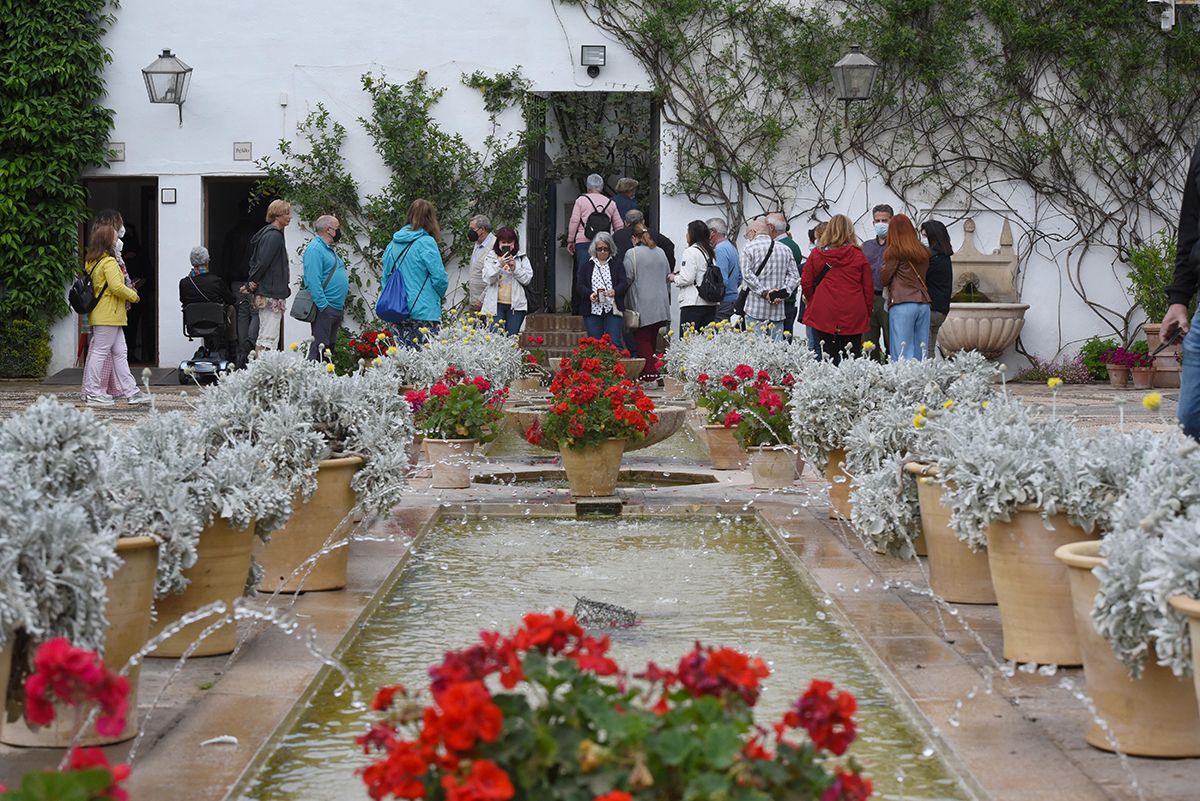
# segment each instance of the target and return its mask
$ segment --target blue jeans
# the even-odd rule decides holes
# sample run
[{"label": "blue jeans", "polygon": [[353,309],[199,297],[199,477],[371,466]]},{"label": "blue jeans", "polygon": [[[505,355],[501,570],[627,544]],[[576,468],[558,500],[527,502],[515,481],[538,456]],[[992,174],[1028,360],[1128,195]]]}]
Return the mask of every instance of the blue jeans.
[{"label": "blue jeans", "polygon": [[926,358],[929,348],[930,314],[930,305],[926,303],[905,302],[892,305],[888,312],[888,324],[889,332],[888,343],[889,355],[892,360],[907,359],[920,360]]},{"label": "blue jeans", "polygon": [[614,345],[619,349],[624,347],[623,338],[623,316],[615,314],[594,315],[586,312],[582,317],[588,337],[599,339],[607,333],[611,338]]},{"label": "blue jeans", "polygon": [[1200,309],[1192,320],[1188,332],[1183,341],[1181,383],[1177,412],[1178,419],[1183,428],[1185,434],[1200,441]]},{"label": "blue jeans", "polygon": [[774,321],[761,319],[746,315],[747,326],[753,322],[755,331],[776,341],[783,341],[785,337],[785,333],[784,320],[778,320]]},{"label": "blue jeans", "polygon": [[822,361],[823,353],[819,332],[811,326],[805,326],[807,345],[817,361]]},{"label": "blue jeans", "polygon": [[526,316],[527,312],[524,310],[517,311],[512,309],[510,304],[497,303],[497,309],[496,320],[503,325],[503,329],[509,336],[516,336],[520,331]]}]

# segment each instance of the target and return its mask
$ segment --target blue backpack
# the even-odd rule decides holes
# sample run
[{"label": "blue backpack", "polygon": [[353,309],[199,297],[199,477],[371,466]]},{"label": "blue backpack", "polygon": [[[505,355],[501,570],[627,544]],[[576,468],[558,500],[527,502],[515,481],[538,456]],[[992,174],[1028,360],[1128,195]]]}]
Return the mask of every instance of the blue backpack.
[{"label": "blue backpack", "polygon": [[[378,318],[386,322],[400,322],[410,319],[411,315],[410,306],[400,264],[414,242],[410,241],[396,260],[393,270],[386,283],[376,304],[375,311]],[[421,290],[425,289],[423,284]]]}]

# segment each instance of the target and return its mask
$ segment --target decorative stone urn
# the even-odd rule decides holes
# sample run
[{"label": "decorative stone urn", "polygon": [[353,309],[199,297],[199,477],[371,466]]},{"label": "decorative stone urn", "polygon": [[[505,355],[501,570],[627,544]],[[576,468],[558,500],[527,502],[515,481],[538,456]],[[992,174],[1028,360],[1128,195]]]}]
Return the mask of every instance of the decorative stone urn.
[{"label": "decorative stone urn", "polygon": [[949,312],[939,331],[937,345],[946,353],[968,350],[977,350],[990,359],[997,360],[1005,350],[1014,344],[1023,327],[1024,315],[1030,305],[1019,303],[951,303]]}]

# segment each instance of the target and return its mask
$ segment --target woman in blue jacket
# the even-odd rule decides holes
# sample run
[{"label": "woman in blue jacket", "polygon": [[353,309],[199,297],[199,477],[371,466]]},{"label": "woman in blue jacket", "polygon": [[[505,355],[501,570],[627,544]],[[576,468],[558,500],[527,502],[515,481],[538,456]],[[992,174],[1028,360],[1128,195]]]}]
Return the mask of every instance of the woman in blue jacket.
[{"label": "woman in blue jacket", "polygon": [[[383,255],[382,286],[386,286],[389,277],[396,268],[401,271],[411,316],[409,320],[393,325],[399,341],[409,345],[437,332],[440,325],[443,300],[449,281],[438,244],[441,234],[434,206],[427,200],[419,198],[410,203],[405,226],[394,234]],[[421,328],[427,329],[426,333],[419,332]]]}]

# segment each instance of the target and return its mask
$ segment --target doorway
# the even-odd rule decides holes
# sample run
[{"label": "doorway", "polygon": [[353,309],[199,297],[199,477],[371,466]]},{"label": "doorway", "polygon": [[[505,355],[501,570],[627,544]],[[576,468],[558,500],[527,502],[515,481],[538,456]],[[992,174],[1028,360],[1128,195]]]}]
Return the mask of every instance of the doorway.
[{"label": "doorway", "polygon": [[203,241],[210,254],[212,272],[221,276],[229,283],[244,281],[249,267],[249,241],[265,223],[266,211],[271,199],[258,193],[256,189],[261,177],[234,177],[207,177],[203,179],[204,209]]},{"label": "doorway", "polygon": [[535,271],[533,286],[539,305],[547,311],[569,311],[574,261],[565,249],[569,218],[575,200],[585,189],[586,176],[594,172],[605,178],[605,194],[613,195],[619,178],[630,177],[638,181],[635,198],[650,227],[655,228],[659,217],[660,191],[660,103],[648,92],[551,92],[535,99],[544,122],[544,137],[529,142],[527,171],[528,199],[526,240]]},{"label": "doorway", "polygon": [[84,182],[90,216],[94,217],[101,210],[114,209],[121,213],[125,227],[122,255],[130,278],[142,281],[138,288],[139,302],[129,307],[125,331],[129,363],[133,365],[158,366],[158,179],[154,177],[86,178]]}]

